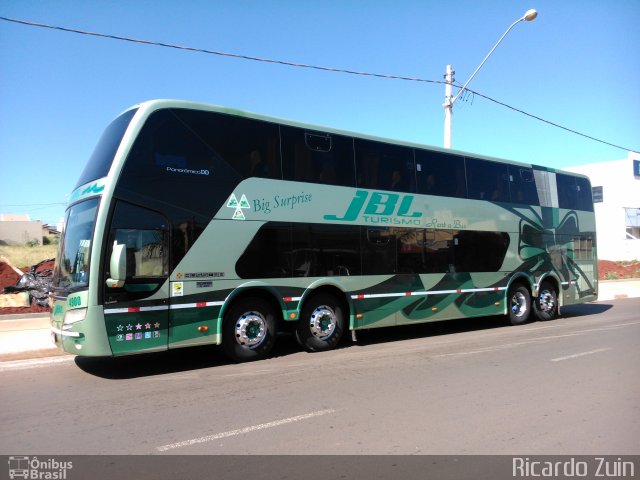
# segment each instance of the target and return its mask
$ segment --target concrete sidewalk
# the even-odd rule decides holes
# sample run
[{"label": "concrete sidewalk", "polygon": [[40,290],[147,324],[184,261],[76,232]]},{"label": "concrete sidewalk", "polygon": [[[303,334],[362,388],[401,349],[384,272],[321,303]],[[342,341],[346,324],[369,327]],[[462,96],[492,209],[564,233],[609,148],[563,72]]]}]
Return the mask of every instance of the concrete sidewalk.
[{"label": "concrete sidewalk", "polygon": [[[59,351],[52,342],[50,329],[49,318],[47,314],[27,314],[25,315],[0,315],[0,362],[6,361],[65,355],[71,355]],[[599,281],[599,302],[628,298],[640,298],[640,279],[627,280]]]},{"label": "concrete sidewalk", "polygon": [[48,314],[28,314],[23,316],[17,315],[0,315],[0,361],[5,361],[53,356],[64,355],[54,344],[51,338],[49,318]]},{"label": "concrete sidewalk", "polygon": [[616,299],[631,298],[636,298],[640,297],[640,279],[629,279],[627,280],[604,280],[599,281],[599,290],[598,301],[608,301]]}]

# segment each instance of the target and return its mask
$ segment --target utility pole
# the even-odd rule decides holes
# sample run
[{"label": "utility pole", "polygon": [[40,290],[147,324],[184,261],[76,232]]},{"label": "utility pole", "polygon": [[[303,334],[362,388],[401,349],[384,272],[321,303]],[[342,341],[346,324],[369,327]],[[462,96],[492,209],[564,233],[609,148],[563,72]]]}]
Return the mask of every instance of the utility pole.
[{"label": "utility pole", "polygon": [[451,126],[452,122],[452,108],[453,104],[452,99],[452,86],[454,81],[454,76],[455,72],[451,65],[447,65],[445,77],[445,98],[443,106],[445,110],[444,131],[444,147],[450,149],[452,140],[452,130]]},{"label": "utility pole", "polygon": [[453,104],[463,93],[471,81],[482,67],[498,46],[512,29],[519,23],[524,21],[527,22],[533,21],[538,16],[536,9],[529,9],[523,16],[512,23],[489,52],[464,85],[460,89],[455,96],[452,97],[452,88],[454,72],[451,65],[447,65],[445,77],[445,99],[443,105],[445,110],[444,133],[444,147],[450,149],[451,145],[452,111]]}]

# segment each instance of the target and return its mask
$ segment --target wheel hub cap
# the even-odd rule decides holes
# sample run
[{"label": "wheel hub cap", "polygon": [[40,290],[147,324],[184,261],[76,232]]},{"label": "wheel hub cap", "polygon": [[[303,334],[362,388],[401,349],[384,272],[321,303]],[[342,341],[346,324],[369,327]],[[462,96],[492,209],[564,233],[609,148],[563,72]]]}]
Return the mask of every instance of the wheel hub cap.
[{"label": "wheel hub cap", "polygon": [[251,348],[255,348],[262,343],[266,336],[267,330],[265,318],[258,312],[247,312],[240,317],[236,322],[235,329],[235,336],[236,340],[240,345]]},{"label": "wheel hub cap", "polygon": [[541,292],[539,298],[539,303],[541,310],[547,312],[551,311],[555,308],[555,304],[553,296],[551,292],[547,290]]},{"label": "wheel hub cap", "polygon": [[518,317],[522,317],[527,311],[526,300],[525,296],[522,293],[518,292],[512,296],[511,303],[511,309],[514,314]]},{"label": "wheel hub cap", "polygon": [[323,339],[328,339],[334,332],[337,324],[336,313],[329,307],[324,305],[316,308],[312,313],[309,321],[310,323],[310,331],[316,338]]}]

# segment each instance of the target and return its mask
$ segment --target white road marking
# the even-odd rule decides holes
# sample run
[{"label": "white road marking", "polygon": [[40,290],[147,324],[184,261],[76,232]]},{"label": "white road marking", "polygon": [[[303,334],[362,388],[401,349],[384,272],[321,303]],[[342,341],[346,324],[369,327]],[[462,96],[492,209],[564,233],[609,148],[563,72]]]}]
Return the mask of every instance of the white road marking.
[{"label": "white road marking", "polygon": [[640,324],[640,321],[638,321],[634,322],[624,323],[611,325],[612,327],[627,326],[636,325]]},{"label": "white road marking", "polygon": [[526,332],[527,331],[532,331],[546,329],[553,328],[557,328],[561,326],[561,325],[556,324],[556,325],[551,324],[553,325],[549,325],[537,326],[538,325],[533,326],[525,325]]},{"label": "white road marking", "polygon": [[566,356],[557,358],[551,359],[551,361],[556,362],[580,357],[610,350],[612,348],[608,347],[606,348],[602,348],[589,351]]},{"label": "white road marking", "polygon": [[480,353],[487,353],[499,351],[514,345],[506,345],[498,347],[489,347],[484,349],[468,351],[457,352],[442,354],[435,355],[432,357],[436,358],[447,357],[457,356],[472,355]]},{"label": "white road marking", "polygon": [[568,333],[570,334],[548,336],[524,340],[523,341],[506,343],[501,345],[478,349],[478,350],[456,352],[444,354],[434,355],[434,358],[470,355],[481,353],[486,353],[495,352],[511,348],[539,343],[543,343],[554,339],[563,338],[581,335],[581,333]]},{"label": "white road marking", "polygon": [[235,377],[248,376],[259,375],[267,373],[273,373],[271,369],[261,369],[257,370],[252,370],[241,372],[226,374],[222,376],[224,377]]},{"label": "white road marking", "polygon": [[248,433],[292,423],[316,417],[334,413],[335,409],[326,409],[270,422],[211,435],[201,437],[179,442],[158,447],[155,448],[161,452],[201,443]]},{"label": "white road marking", "polygon": [[[479,354],[480,353],[490,353],[520,346],[546,342],[551,340],[583,335],[589,333],[615,330],[621,327],[625,327],[640,324],[640,322],[632,322],[630,323],[618,324],[596,328],[580,330],[564,334],[551,335],[528,339],[520,341],[507,343],[495,346],[469,351],[454,352],[445,354],[434,355],[433,358],[450,357]],[[601,350],[599,350],[587,353],[597,353]],[[564,356],[561,360],[565,360]],[[555,359],[552,361],[560,361]]]}]

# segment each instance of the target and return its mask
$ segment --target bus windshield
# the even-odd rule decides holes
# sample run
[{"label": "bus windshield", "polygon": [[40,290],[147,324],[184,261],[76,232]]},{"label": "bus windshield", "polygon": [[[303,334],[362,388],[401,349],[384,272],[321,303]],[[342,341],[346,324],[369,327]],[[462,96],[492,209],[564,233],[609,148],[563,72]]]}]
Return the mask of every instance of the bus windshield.
[{"label": "bus windshield", "polygon": [[94,231],[96,215],[100,198],[93,198],[84,202],[78,203],[67,210],[52,282],[52,286],[55,291],[61,291],[72,292],[87,287],[89,278],[90,249]]},{"label": "bus windshield", "polygon": [[120,144],[126,130],[137,109],[131,109],[118,117],[107,127],[94,150],[92,155],[74,188],[78,187],[94,180],[107,176],[117,150]]}]

